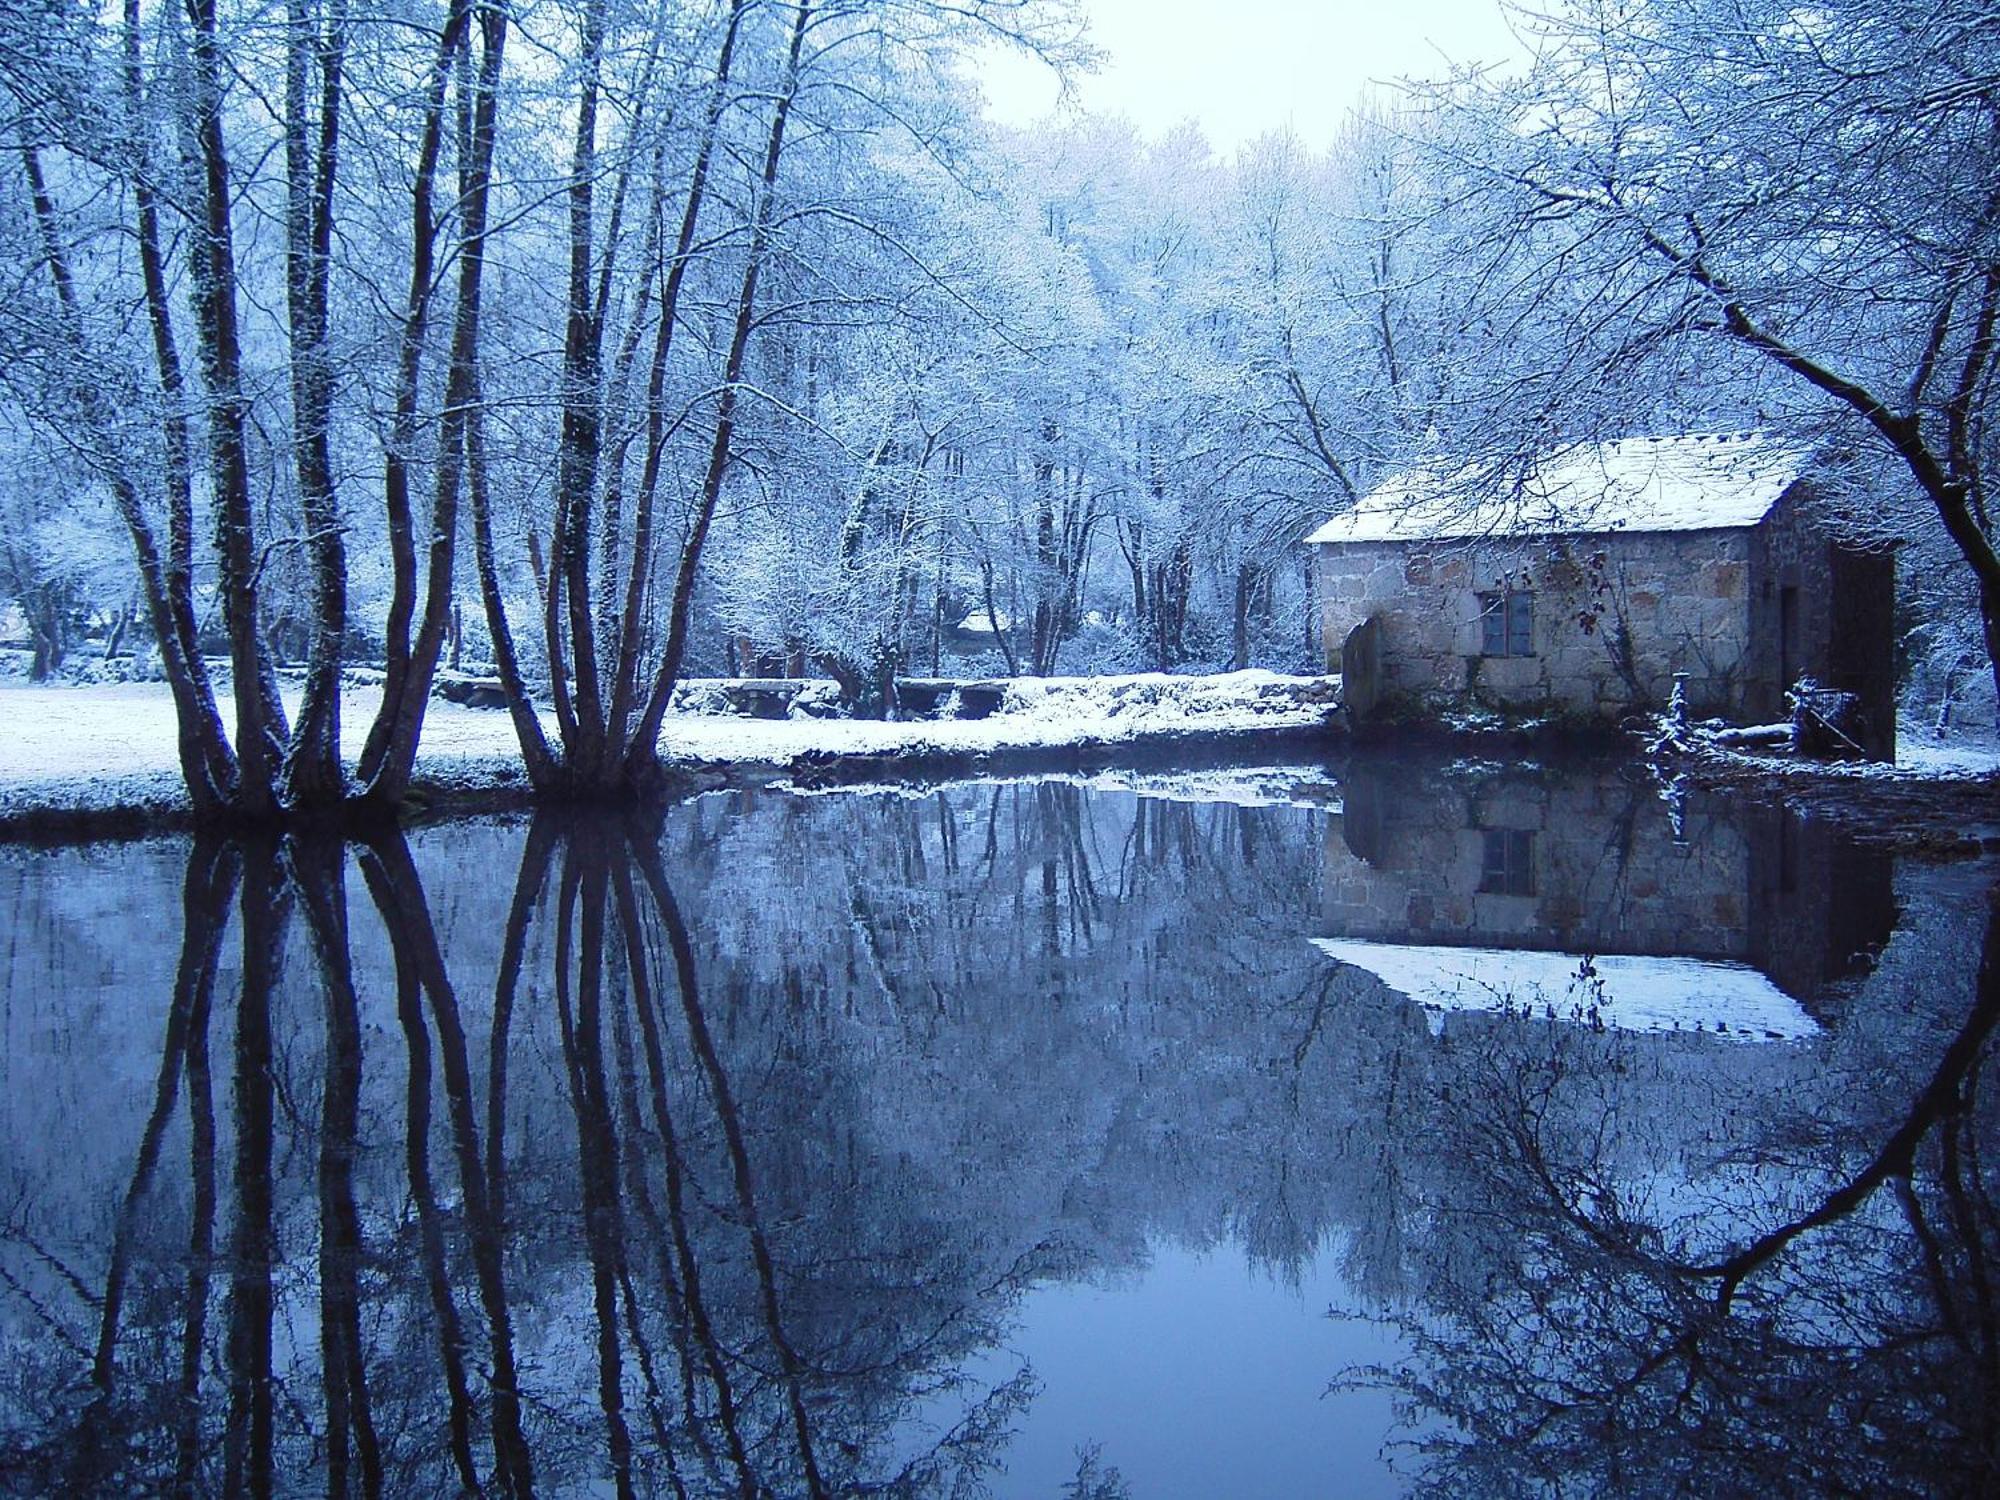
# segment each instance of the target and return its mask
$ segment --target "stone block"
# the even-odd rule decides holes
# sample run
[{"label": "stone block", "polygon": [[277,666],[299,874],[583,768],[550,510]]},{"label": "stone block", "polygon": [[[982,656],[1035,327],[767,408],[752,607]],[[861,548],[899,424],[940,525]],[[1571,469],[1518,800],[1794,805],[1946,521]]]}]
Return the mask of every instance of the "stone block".
[{"label": "stone block", "polygon": [[1708,598],[1722,600],[1740,600],[1746,597],[1747,583],[1747,568],[1743,563],[1735,561],[1709,561],[1702,565],[1699,577],[1699,589]]},{"label": "stone block", "polygon": [[1372,568],[1367,578],[1364,591],[1366,599],[1371,603],[1390,603],[1402,600],[1405,596],[1406,588],[1402,569],[1391,562]]}]

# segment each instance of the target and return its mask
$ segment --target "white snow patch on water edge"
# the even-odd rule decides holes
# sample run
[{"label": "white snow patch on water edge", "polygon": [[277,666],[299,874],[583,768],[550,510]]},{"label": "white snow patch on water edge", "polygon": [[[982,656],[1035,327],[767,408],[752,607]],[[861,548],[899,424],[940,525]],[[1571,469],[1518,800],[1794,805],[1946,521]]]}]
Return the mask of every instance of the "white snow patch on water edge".
[{"label": "white snow patch on water edge", "polygon": [[1394,944],[1343,939],[1312,939],[1314,946],[1336,961],[1364,969],[1434,1014],[1434,1030],[1443,1014],[1455,1011],[1514,1013],[1641,1032],[1702,1032],[1737,1041],[1793,1040],[1818,1035],[1822,1028],[1762,972],[1742,964],[1688,958],[1608,955],[1588,959],[1599,983],[1588,982],[1579,974],[1585,955],[1556,952]]},{"label": "white snow patch on water edge", "polygon": [[[782,764],[810,752],[857,756],[935,753],[977,754],[1007,749],[1129,743],[1201,733],[1314,728],[1328,723],[1338,678],[1301,677],[1251,670],[1200,677],[1153,673],[1121,677],[1016,679],[1006,683],[1001,707],[984,719],[970,720],[753,719],[693,714],[669,714],[662,727],[661,748],[668,759],[689,764]],[[1305,701],[1303,693],[1326,694],[1328,702]]]},{"label": "white snow patch on water edge", "polygon": [[[685,766],[783,766],[809,751],[849,757],[938,751],[976,754],[1008,749],[1168,741],[1190,734],[1325,726],[1334,710],[1338,678],[1296,677],[1255,670],[1204,677],[1151,674],[1106,678],[1021,679],[1008,683],[1001,708],[986,719],[883,721],[806,718],[767,720],[688,712],[668,715],[660,739],[664,758]],[[59,686],[0,683],[0,803],[63,810],[171,807],[186,803],[178,781],[177,728],[171,695],[163,683]],[[518,746],[509,713],[432,701],[427,708],[418,761],[420,775],[469,787],[504,784],[522,775]],[[357,758],[380,699],[379,687],[351,686],[342,695],[342,743],[351,765]],[[287,709],[297,711],[298,687],[285,685]],[[557,725],[546,710],[540,717],[553,742]]]},{"label": "white snow patch on water edge", "polygon": [[1973,781],[2000,776],[2000,740],[1991,733],[1957,732],[1941,737],[1928,728],[1905,719],[1899,724],[1895,762],[1856,760],[1819,760],[1743,746],[1722,746],[1704,738],[1702,742],[1711,754],[1726,757],[1729,761],[1779,775],[1909,783],[1945,783]]}]

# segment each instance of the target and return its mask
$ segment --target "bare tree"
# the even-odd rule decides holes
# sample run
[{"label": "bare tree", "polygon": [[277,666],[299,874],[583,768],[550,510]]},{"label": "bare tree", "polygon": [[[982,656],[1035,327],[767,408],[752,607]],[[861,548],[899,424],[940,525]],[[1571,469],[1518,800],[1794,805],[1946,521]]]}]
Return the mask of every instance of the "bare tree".
[{"label": "bare tree", "polygon": [[1441,102],[1437,143],[1514,248],[1486,306],[1491,317],[1519,316],[1556,292],[1582,300],[1573,314],[1546,329],[1541,362],[1515,388],[1520,407],[1547,413],[1571,434],[1635,417],[1615,395],[1632,371],[1650,369],[1682,411],[1700,407],[1794,430],[1804,440],[1873,459],[1873,514],[1858,526],[1894,540],[1940,526],[1958,552],[1984,624],[1988,658],[2000,675],[2000,569],[1986,491],[2000,287],[2000,194],[1994,190],[2000,33],[1986,8],[1953,0],[1845,0],[1809,11],[1762,0],[1577,0],[1531,22],[1541,36],[1540,63],[1522,83],[1457,91]]}]

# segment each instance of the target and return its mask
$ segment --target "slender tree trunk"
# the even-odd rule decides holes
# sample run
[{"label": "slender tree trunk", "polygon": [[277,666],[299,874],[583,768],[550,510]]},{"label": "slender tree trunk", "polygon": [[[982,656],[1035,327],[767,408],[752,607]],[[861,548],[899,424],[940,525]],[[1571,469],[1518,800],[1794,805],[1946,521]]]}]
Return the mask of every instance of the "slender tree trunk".
[{"label": "slender tree trunk", "polygon": [[552,750],[522,674],[500,580],[492,526],[492,508],[485,457],[483,413],[476,372],[474,391],[467,422],[467,480],[473,523],[476,570],[499,677],[531,785],[544,792],[555,789],[562,778],[562,768]]},{"label": "slender tree trunk", "polygon": [[[497,99],[506,29],[504,12],[491,5],[479,8],[481,52],[471,113],[471,132],[462,155],[459,188],[461,212],[456,299],[428,550],[424,615],[408,657],[401,694],[393,705],[386,702],[376,729],[387,729],[378,760],[362,764],[367,796],[389,805],[401,800],[412,775],[425,711],[452,615],[459,502],[468,467],[480,400],[478,368],[484,273],[488,243],[492,164],[497,135]],[[474,483],[483,491],[485,476],[483,446]]]},{"label": "slender tree trunk", "polygon": [[382,703],[363,749],[358,775],[366,795],[377,783],[408,693],[411,664],[410,628],[416,610],[416,554],[411,472],[419,439],[423,357],[436,283],[435,260],[439,221],[435,206],[436,178],[442,147],[446,96],[455,64],[462,61],[468,42],[473,0],[455,0],[449,11],[425,85],[423,123],[412,187],[411,261],[405,309],[399,326],[394,406],[384,460],[384,500],[391,569],[391,592],[384,637],[385,675]]},{"label": "slender tree trunk", "polygon": [[1055,445],[1059,436],[1053,419],[1044,418],[1039,429],[1039,442],[1033,465],[1034,509],[1033,553],[1035,602],[1030,622],[1029,656],[1031,673],[1044,677],[1053,672],[1059,629],[1055,596],[1060,586],[1060,565],[1056,549],[1055,490]]},{"label": "slender tree trunk", "polygon": [[160,396],[167,539],[164,560],[160,561],[150,526],[143,523],[133,532],[143,593],[177,711],[179,753],[196,815],[209,816],[234,798],[237,769],[200,648],[193,598],[193,441],[188,420],[186,378],[174,328],[159,221],[143,83],[139,0],[125,0],[123,37],[126,104],[129,119],[136,239]]},{"label": "slender tree trunk", "polygon": [[562,413],[545,627],[552,683],[560,683],[573,666],[574,686],[557,697],[567,762],[575,775],[588,780],[597,773],[605,732],[591,602],[590,525],[599,466],[602,418],[602,330],[593,299],[594,191],[597,172],[597,125],[606,16],[605,0],[587,0],[581,24],[578,63],[580,78],[567,193],[569,266],[568,301],[562,371]]},{"label": "slender tree trunk", "polygon": [[1250,644],[1249,631],[1250,615],[1262,574],[1255,564],[1246,559],[1239,564],[1235,572],[1232,606],[1232,670],[1243,671],[1250,665]]},{"label": "slender tree trunk", "polygon": [[[233,806],[238,770],[198,653],[189,649],[194,637],[191,602],[183,610],[176,601],[192,592],[188,572],[179,575],[178,585],[162,560],[155,532],[138,489],[124,461],[115,416],[106,397],[93,383],[79,381],[76,391],[82,423],[134,547],[142,590],[176,707],[177,745],[185,784],[197,817],[210,818]],[[64,336],[80,371],[91,367],[85,331],[71,273],[36,149],[25,147],[22,158],[47,269],[56,292]],[[163,336],[167,355],[172,356],[171,325],[163,333],[155,322],[156,351]],[[169,473],[176,418],[168,407]],[[185,532],[169,534],[172,546],[187,545]],[[184,419],[178,429],[185,438]]]},{"label": "slender tree trunk", "polygon": [[1020,669],[1010,639],[1011,620],[1003,622],[995,597],[993,568],[991,558],[982,554],[979,561],[982,585],[982,598],[989,625],[1010,677],[1020,676]]},{"label": "slender tree trunk", "polygon": [[666,439],[665,380],[682,290],[691,260],[723,113],[726,108],[736,42],[749,0],[731,0],[713,71],[700,142],[691,172],[674,249],[662,285],[658,326],[649,366],[646,402],[646,450],[635,503],[633,544],[626,577],[620,630],[614,653],[612,698],[608,716],[608,756],[624,758],[628,749],[628,724],[637,687],[648,582],[651,576],[658,489]]},{"label": "slender tree trunk", "polygon": [[191,25],[191,128],[196,154],[198,223],[192,253],[197,339],[206,390],[209,461],[215,508],[221,595],[229,639],[239,775],[236,811],[253,818],[270,817],[279,810],[278,776],[286,735],[284,715],[260,637],[259,563],[247,454],[248,401],[241,378],[241,343],[236,304],[237,274],[233,233],[231,171],[222,121],[225,67],[218,30],[216,0],[185,0]]},{"label": "slender tree trunk", "polygon": [[624,758],[625,782],[642,784],[653,779],[658,767],[658,737],[670,695],[679,678],[686,649],[694,588],[705,543],[718,505],[732,456],[739,388],[755,312],[758,281],[768,251],[773,207],[787,123],[799,86],[803,46],[812,10],[810,2],[796,5],[782,87],[772,113],[743,273],[738,292],[731,342],[724,369],[713,439],[700,497],[683,546],[671,603],[668,638],[645,710]]},{"label": "slender tree trunk", "polygon": [[[345,790],[340,744],[340,679],[346,623],[346,559],[331,447],[334,379],[329,346],[331,242],[347,20],[344,0],[331,0],[322,35],[310,0],[289,0],[285,124],[288,190],[287,280],[293,414],[293,457],[305,526],[312,581],[305,692],[284,765],[284,801],[294,809],[337,804]],[[317,104],[308,104],[309,86],[315,70],[320,81]]]}]

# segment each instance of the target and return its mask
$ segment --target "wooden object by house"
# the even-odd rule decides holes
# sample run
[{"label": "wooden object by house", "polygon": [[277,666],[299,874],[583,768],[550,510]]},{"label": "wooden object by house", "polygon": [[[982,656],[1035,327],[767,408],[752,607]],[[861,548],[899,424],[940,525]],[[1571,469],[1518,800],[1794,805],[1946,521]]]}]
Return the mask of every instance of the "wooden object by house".
[{"label": "wooden object by house", "polygon": [[1608,722],[1665,704],[1677,674],[1684,675],[1690,713],[1744,723],[1786,718],[1786,690],[1802,678],[1859,698],[1862,752],[1880,759],[1894,757],[1893,553],[1844,546],[1816,515],[1807,455],[1755,435],[1634,439],[1560,449],[1509,484],[1469,472],[1421,467],[1387,482],[1306,538],[1315,551],[1322,637],[1332,671],[1356,626],[1373,621],[1377,695],[1384,710],[1439,717],[1475,710]]}]

